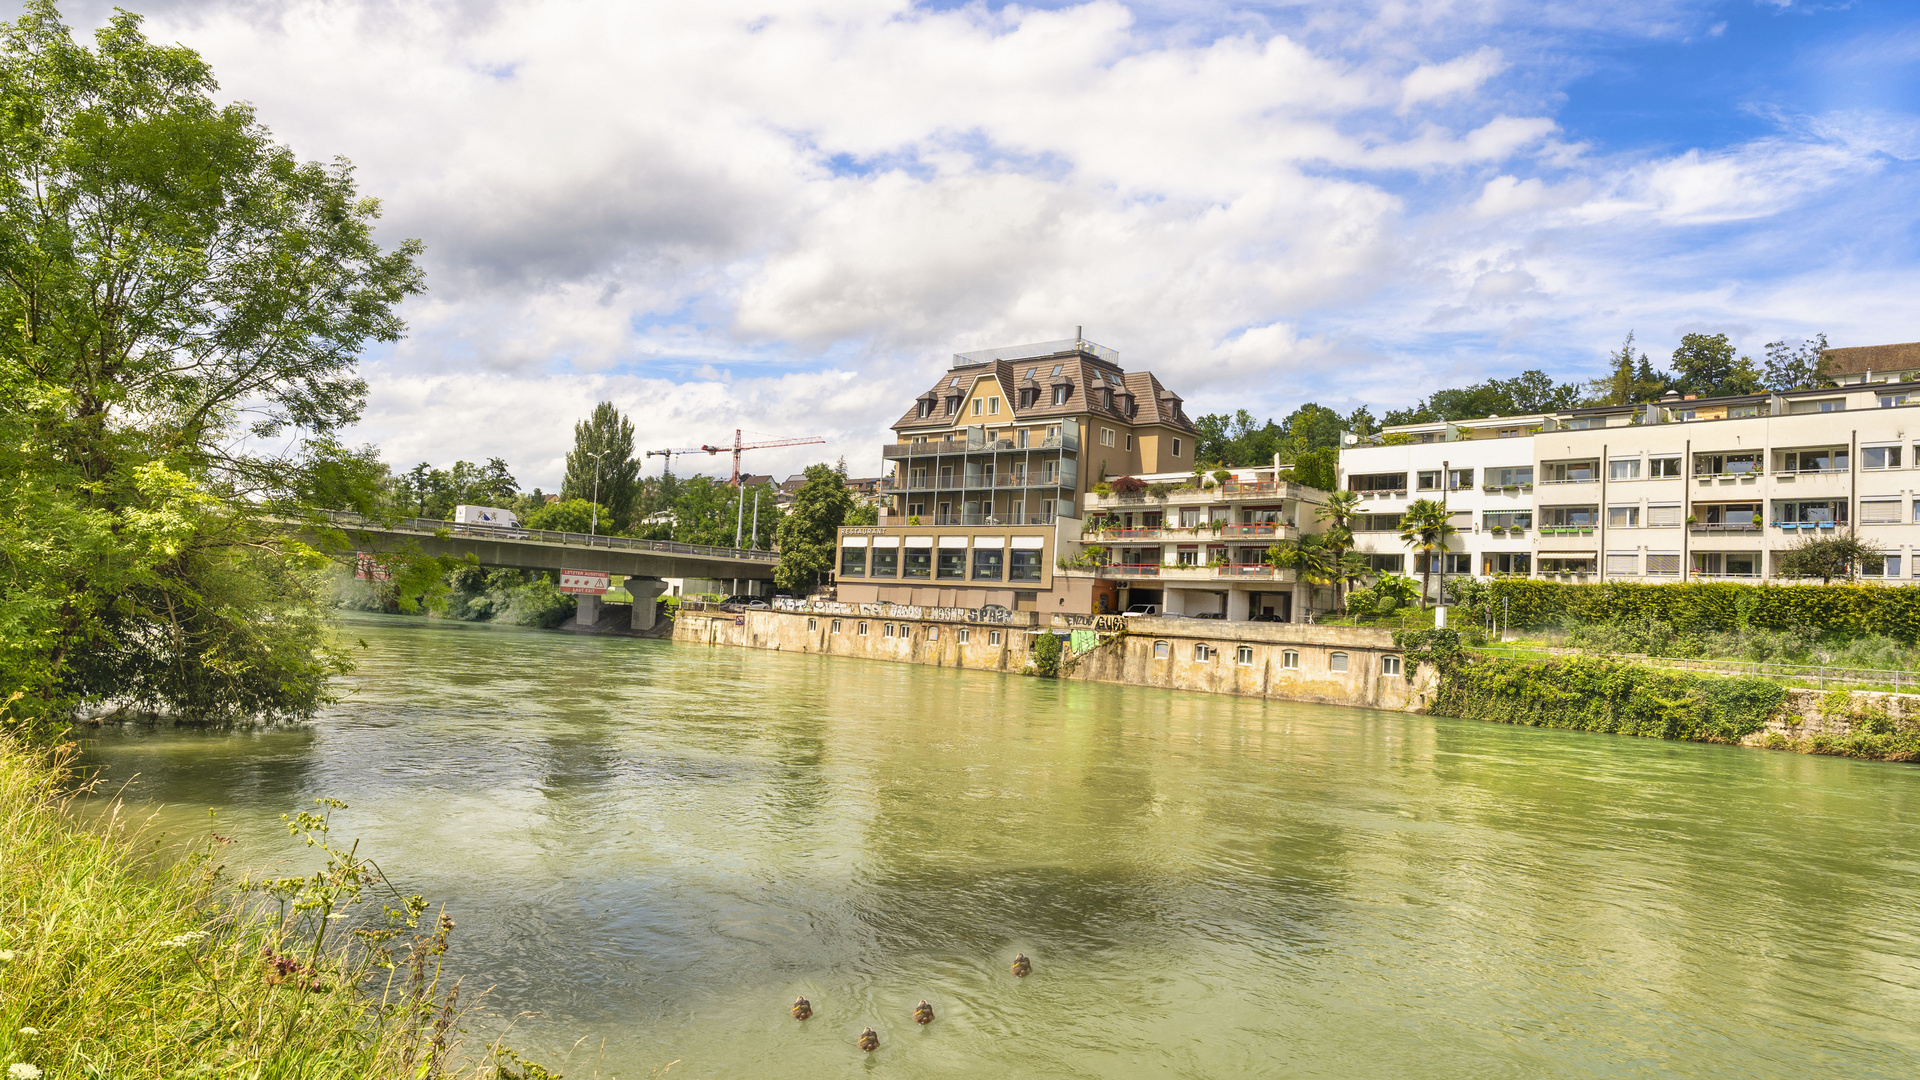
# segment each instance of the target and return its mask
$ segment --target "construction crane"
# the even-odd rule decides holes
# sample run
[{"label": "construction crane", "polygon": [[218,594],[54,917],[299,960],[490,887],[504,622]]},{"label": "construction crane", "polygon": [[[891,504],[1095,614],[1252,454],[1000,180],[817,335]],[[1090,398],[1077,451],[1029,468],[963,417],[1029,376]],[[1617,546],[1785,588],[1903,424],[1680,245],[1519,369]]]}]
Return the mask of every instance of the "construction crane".
[{"label": "construction crane", "polygon": [[672,455],[703,452],[713,456],[730,450],[732,455],[732,474],[728,482],[730,486],[739,486],[741,479],[740,469],[741,453],[746,450],[812,444],[824,444],[825,440],[819,437],[809,437],[777,439],[748,443],[742,441],[743,431],[736,429],[732,445],[705,445],[689,448],[672,448],[647,451],[645,456],[662,456],[668,458],[669,463]]}]

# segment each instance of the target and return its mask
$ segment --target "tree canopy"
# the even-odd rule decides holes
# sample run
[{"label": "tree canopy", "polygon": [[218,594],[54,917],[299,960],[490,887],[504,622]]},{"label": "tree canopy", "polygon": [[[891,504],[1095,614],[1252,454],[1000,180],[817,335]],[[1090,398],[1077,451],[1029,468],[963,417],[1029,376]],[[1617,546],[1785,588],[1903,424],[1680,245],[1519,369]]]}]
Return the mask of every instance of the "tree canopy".
[{"label": "tree canopy", "polygon": [[614,521],[624,522],[630,519],[637,490],[638,463],[633,456],[635,430],[632,423],[610,402],[599,402],[588,419],[575,423],[575,446],[567,455],[565,476],[560,493],[562,500],[583,499],[607,506]]},{"label": "tree canopy", "polygon": [[780,588],[798,592],[811,591],[833,571],[838,531],[855,505],[847,489],[845,473],[821,463],[805,468],[805,481],[777,532],[780,560],[775,572],[776,582]]},{"label": "tree canopy", "polygon": [[379,203],[357,193],[349,164],[301,162],[258,123],[248,105],[215,103],[213,72],[191,49],[147,41],[137,16],[117,11],[87,47],[75,41],[51,2],[36,0],[0,32],[0,337],[0,678],[27,695],[18,712],[54,713],[94,701],[164,709],[184,718],[305,715],[323,699],[325,677],[338,663],[323,647],[316,578],[322,554],[281,525],[319,494],[351,505],[372,499],[381,485],[370,455],[338,446],[334,434],[360,416],[366,390],[354,367],[364,346],[402,335],[396,304],[422,287],[415,240],[384,251],[372,236]]}]

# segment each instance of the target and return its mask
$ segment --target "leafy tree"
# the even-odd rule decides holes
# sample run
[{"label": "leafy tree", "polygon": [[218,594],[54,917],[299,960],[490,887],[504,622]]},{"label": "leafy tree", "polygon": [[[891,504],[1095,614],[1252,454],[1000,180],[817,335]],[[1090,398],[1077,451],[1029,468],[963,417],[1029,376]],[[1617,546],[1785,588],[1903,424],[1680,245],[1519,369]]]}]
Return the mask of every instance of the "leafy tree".
[{"label": "leafy tree", "polygon": [[1761,375],[1748,357],[1736,357],[1734,347],[1725,333],[1710,335],[1689,333],[1684,336],[1672,356],[1675,387],[1683,393],[1705,397],[1758,393],[1762,386]]},{"label": "leafy tree", "polygon": [[1040,677],[1052,678],[1057,676],[1062,649],[1059,638],[1054,633],[1041,633],[1035,640],[1033,650],[1035,671]]},{"label": "leafy tree", "polygon": [[42,715],[88,704],[122,704],[195,720],[306,716],[324,699],[326,678],[342,664],[323,639],[322,552],[282,522],[305,518],[304,536],[346,543],[310,513],[322,491],[357,499],[379,483],[375,461],[337,445],[332,436],[359,417],[366,392],[354,360],[368,342],[396,340],[405,328],[393,308],[421,287],[417,241],[383,251],[372,236],[379,204],[357,193],[348,164],[301,163],[240,104],[218,105],[211,70],[191,49],[146,41],[137,16],[118,11],[87,46],[76,43],[49,0],[31,0],[21,16],[0,31],[0,401],[0,685],[24,691],[11,716]]},{"label": "leafy tree", "polygon": [[1388,411],[1383,419],[1386,425],[1481,419],[1490,416],[1553,412],[1578,406],[1585,400],[1582,385],[1577,383],[1558,384],[1542,370],[1528,370],[1511,379],[1493,379],[1461,388],[1436,391],[1410,409]]},{"label": "leafy tree", "polygon": [[472,493],[476,501],[484,505],[504,506],[517,498],[518,485],[505,461],[497,456],[488,460],[487,464],[477,479]]},{"label": "leafy tree", "polygon": [[1883,558],[1885,553],[1879,546],[1852,536],[1837,536],[1829,538],[1808,537],[1782,555],[1777,569],[1781,576],[1796,578],[1818,578],[1827,585],[1837,578],[1850,581],[1867,564]]},{"label": "leafy tree", "polygon": [[1295,571],[1298,580],[1311,586],[1332,584],[1335,580],[1338,558],[1322,534],[1307,534],[1271,546],[1266,553],[1268,563],[1276,568]]},{"label": "leafy tree", "polygon": [[1332,446],[1303,452],[1294,457],[1291,463],[1293,481],[1320,490],[1331,491],[1338,487],[1337,471],[1338,463],[1338,450]]},{"label": "leafy tree", "polygon": [[609,517],[606,508],[598,507],[586,500],[574,499],[552,503],[539,508],[527,515],[523,522],[527,528],[578,533],[587,533],[594,527],[596,512],[602,521]]},{"label": "leafy tree", "polygon": [[1441,567],[1441,582],[1444,589],[1445,575],[1444,564],[1438,557],[1446,552],[1449,540],[1457,531],[1451,523],[1449,511],[1445,504],[1435,500],[1422,498],[1411,501],[1403,515],[1400,537],[1415,553],[1428,556],[1423,563],[1421,606],[1425,609],[1430,594],[1434,567],[1437,562]]},{"label": "leafy tree", "polygon": [[1830,370],[1830,362],[1826,356],[1827,344],[1825,333],[1790,347],[1785,340],[1767,343],[1764,382],[1768,389],[1781,392],[1804,389],[1815,389],[1834,385]]},{"label": "leafy tree", "polygon": [[575,448],[567,454],[566,475],[560,492],[562,500],[587,499],[608,507],[613,522],[625,522],[630,518],[637,489],[638,462],[633,457],[634,427],[611,403],[603,401],[597,404],[589,418],[575,425]]},{"label": "leafy tree", "polygon": [[776,582],[781,588],[796,592],[811,592],[833,570],[838,529],[843,525],[853,503],[843,472],[820,463],[804,469],[806,480],[796,495],[791,509],[780,524],[777,534],[780,560],[775,572]]}]

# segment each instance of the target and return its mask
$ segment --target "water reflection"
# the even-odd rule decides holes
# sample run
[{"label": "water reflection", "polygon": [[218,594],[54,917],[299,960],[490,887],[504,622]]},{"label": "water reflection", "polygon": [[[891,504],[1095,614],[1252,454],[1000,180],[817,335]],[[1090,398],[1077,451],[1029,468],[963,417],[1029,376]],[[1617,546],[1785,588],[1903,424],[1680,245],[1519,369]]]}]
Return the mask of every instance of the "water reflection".
[{"label": "water reflection", "polygon": [[[446,899],[460,920],[459,960],[499,1014],[534,1012],[515,1038],[551,1058],[587,1035],[603,1075],[636,1076],[677,1057],[676,1076],[838,1075],[855,1066],[909,1076],[1770,1076],[1904,1076],[1920,1015],[1920,947],[1908,926],[1920,885],[1910,847],[1920,772],[1903,767],[862,662],[399,621],[356,623],[368,645],[350,697],[314,727],[237,735],[108,732],[92,755],[186,834],[214,805],[257,863],[295,857],[277,817],[324,793],[350,802],[338,821],[411,890]],[[867,1023],[881,1032],[882,1050],[863,1058],[851,1039]],[[1017,981],[1005,969],[1015,950],[1035,957],[1035,976]],[[803,1026],[784,1011],[803,992],[820,1013]],[[940,1014],[923,1030],[908,1015],[923,996]]]}]

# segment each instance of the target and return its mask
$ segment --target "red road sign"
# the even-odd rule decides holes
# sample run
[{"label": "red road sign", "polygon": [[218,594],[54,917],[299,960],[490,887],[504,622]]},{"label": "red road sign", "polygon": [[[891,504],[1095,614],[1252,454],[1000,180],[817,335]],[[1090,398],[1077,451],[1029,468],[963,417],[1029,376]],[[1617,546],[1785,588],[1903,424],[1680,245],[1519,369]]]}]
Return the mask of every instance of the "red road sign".
[{"label": "red road sign", "polygon": [[562,569],[560,580],[560,591],[564,593],[600,595],[610,591],[610,574],[605,572]]}]

